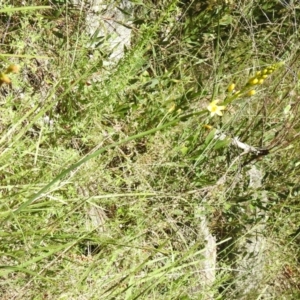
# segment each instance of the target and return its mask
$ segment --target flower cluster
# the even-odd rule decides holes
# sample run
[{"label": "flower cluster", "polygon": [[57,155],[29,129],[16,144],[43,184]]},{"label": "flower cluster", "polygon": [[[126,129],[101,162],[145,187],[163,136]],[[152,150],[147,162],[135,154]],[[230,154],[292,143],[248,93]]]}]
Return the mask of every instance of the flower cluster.
[{"label": "flower cluster", "polygon": [[235,85],[236,84],[232,83],[228,86],[227,91],[232,94],[226,97],[225,101],[224,99],[224,104],[226,104],[230,103],[241,96],[252,96],[256,94],[256,90],[253,88],[257,85],[260,85],[264,83],[265,79],[269,76],[277,69],[283,65],[284,65],[284,62],[279,62],[281,63],[274,64],[268,67],[256,72],[255,75],[250,78],[242,89],[238,91],[234,91]]},{"label": "flower cluster", "polygon": [[283,64],[275,64],[271,66],[266,68],[261,71],[256,72],[255,76],[249,79],[248,83],[247,84],[251,86],[256,85],[263,84],[265,79],[275,71],[278,67],[282,65]]},{"label": "flower cluster", "polygon": [[241,90],[235,91],[235,83],[232,83],[227,87],[228,95],[221,104],[223,105],[217,105],[221,100],[214,100],[207,106],[207,110],[210,112],[211,116],[217,115],[222,116],[223,115],[222,110],[226,110],[226,106],[238,98],[244,96],[248,96],[250,97],[256,94],[255,86],[263,84],[265,79],[270,75],[277,69],[283,65],[284,65],[284,62],[279,62],[281,63],[274,64],[261,70],[256,72],[255,75],[250,78]]},{"label": "flower cluster", "polygon": [[13,73],[18,73],[20,69],[19,66],[15,65],[10,65],[5,71],[0,73],[0,86],[4,84],[9,84],[11,83],[11,79],[8,76],[8,74]]}]

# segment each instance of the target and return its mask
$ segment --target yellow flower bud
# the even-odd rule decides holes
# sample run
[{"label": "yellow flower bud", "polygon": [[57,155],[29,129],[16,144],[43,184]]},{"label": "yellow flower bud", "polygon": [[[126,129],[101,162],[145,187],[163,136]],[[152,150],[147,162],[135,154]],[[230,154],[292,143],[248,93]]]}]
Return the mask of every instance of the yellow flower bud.
[{"label": "yellow flower bud", "polygon": [[176,106],[174,103],[173,103],[170,108],[169,107],[168,113],[170,113],[175,110]]},{"label": "yellow flower bud", "polygon": [[260,76],[262,72],[261,71],[257,71],[259,72],[256,72],[256,76]]},{"label": "yellow flower bud", "polygon": [[235,86],[235,84],[233,83],[229,85],[227,89],[229,91],[227,92],[232,92],[234,90]]},{"label": "yellow flower bud", "polygon": [[21,68],[17,65],[11,65],[6,69],[5,73],[7,74],[12,73],[18,73],[20,69]]},{"label": "yellow flower bud", "polygon": [[265,79],[269,76],[267,75],[262,75],[262,78]]},{"label": "yellow flower bud", "polygon": [[259,79],[258,82],[258,84],[263,84],[264,80],[265,79]]},{"label": "yellow flower bud", "polygon": [[252,96],[256,94],[256,91],[254,90],[250,90],[247,94],[248,96]]},{"label": "yellow flower bud", "polygon": [[213,128],[211,125],[205,124],[203,126],[204,128],[209,130]]},{"label": "yellow flower bud", "polygon": [[6,83],[7,84],[11,83],[11,81],[9,77],[3,73],[0,73],[0,84]]},{"label": "yellow flower bud", "polygon": [[256,78],[252,78],[249,80],[249,84],[254,85],[256,85],[258,83],[258,79]]},{"label": "yellow flower bud", "polygon": [[263,74],[267,74],[268,73],[268,69],[264,69],[262,72]]}]

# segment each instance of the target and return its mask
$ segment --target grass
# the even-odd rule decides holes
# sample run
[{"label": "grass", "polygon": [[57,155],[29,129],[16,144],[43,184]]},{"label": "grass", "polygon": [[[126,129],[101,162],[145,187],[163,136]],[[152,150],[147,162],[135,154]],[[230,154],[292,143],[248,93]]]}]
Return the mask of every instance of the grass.
[{"label": "grass", "polygon": [[[109,40],[99,40],[96,49],[91,46],[95,41],[86,31],[87,6],[72,6],[68,1],[47,2],[41,0],[27,3],[5,1],[0,11],[2,72],[11,64],[20,65],[20,74],[8,74],[12,83],[0,86],[0,196],[1,246],[0,291],[1,299],[296,299],[299,295],[299,158],[299,70],[298,3],[283,4],[279,1],[164,1],[132,1],[134,12],[131,45],[117,64],[108,65],[110,51]],[[246,85],[249,79],[274,64],[276,68],[261,85]],[[227,106],[223,116],[211,116],[206,107],[217,98]],[[207,249],[208,232],[216,238],[216,264],[209,264]],[[226,91],[232,82],[237,90],[256,89],[256,95],[234,97]],[[232,137],[261,150],[257,153],[247,153],[231,144]],[[251,257],[248,240],[253,243],[255,237],[259,242]],[[219,130],[226,135],[225,141],[217,138]],[[257,175],[259,183],[254,187],[252,173]],[[107,18],[106,12],[102,11],[98,18]],[[249,281],[254,282],[256,287],[249,289]]]}]

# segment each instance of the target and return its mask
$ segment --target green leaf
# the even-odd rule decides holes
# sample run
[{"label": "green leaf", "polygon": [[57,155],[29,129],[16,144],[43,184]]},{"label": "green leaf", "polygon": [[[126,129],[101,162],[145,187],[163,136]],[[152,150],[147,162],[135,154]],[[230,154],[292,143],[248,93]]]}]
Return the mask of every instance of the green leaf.
[{"label": "green leaf", "polygon": [[229,144],[230,146],[231,140],[231,139],[227,137],[223,140],[218,140],[214,146],[215,151],[216,150],[227,147]]},{"label": "green leaf", "polygon": [[209,134],[207,136],[205,140],[205,145],[209,144],[214,137],[215,137],[216,129],[212,129],[214,130],[211,130]]},{"label": "green leaf", "polygon": [[0,13],[9,13],[19,11],[37,10],[44,9],[49,9],[52,7],[50,6],[29,6],[25,7],[19,7],[13,8],[11,7],[3,9],[0,9]]},{"label": "green leaf", "polygon": [[182,148],[181,146],[180,152],[181,150],[181,154],[185,156],[187,153],[189,149],[188,147],[184,146]]}]

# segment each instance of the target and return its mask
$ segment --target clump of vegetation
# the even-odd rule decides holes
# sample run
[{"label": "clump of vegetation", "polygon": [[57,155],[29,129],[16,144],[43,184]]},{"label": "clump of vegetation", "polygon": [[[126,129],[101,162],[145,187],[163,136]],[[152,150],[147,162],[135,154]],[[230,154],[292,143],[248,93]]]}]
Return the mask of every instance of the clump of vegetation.
[{"label": "clump of vegetation", "polygon": [[[1,281],[0,294],[3,299],[240,299],[272,298],[295,299],[299,296],[299,158],[299,71],[298,4],[275,1],[151,1],[130,1],[130,9],[123,7],[121,1],[108,1],[97,14],[105,22],[113,22],[115,16],[109,14],[108,6],[131,16],[130,23],[124,25],[132,29],[131,44],[117,63],[108,64],[112,50],[109,46],[112,36],[90,36],[87,30],[87,20],[91,11],[87,5],[76,5],[66,1],[39,1],[33,8],[27,3],[5,1],[0,11],[1,64],[0,85],[0,163]],[[252,288],[249,279],[256,285]]]}]

